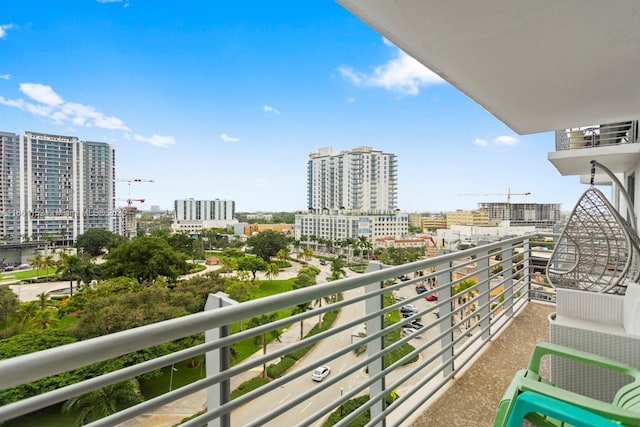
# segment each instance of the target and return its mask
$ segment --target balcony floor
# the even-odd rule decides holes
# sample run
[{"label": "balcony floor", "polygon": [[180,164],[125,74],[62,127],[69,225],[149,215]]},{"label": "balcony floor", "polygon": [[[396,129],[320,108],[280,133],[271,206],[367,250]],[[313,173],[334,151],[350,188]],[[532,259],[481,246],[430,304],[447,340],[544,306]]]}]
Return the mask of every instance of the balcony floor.
[{"label": "balcony floor", "polygon": [[555,305],[531,302],[518,315],[487,348],[464,372],[451,382],[451,384],[439,397],[435,398],[425,411],[414,418],[411,427],[434,427],[445,426],[474,427],[491,426],[498,403],[515,372],[526,367],[531,353],[536,343],[549,340],[548,314],[555,312]]}]

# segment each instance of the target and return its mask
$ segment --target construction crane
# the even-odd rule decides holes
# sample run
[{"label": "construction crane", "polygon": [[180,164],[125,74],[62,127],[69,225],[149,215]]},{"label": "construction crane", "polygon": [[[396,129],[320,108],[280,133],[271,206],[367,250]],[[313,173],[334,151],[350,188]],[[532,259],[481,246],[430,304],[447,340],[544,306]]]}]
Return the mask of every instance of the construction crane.
[{"label": "construction crane", "polygon": [[461,196],[507,196],[507,203],[511,205],[511,196],[528,196],[532,193],[530,192],[518,193],[511,193],[510,188],[509,188],[507,193],[487,193],[481,194],[483,193],[475,194],[461,194]]},{"label": "construction crane", "polygon": [[114,199],[117,201],[126,201],[127,203],[127,207],[132,207],[132,203],[135,202],[145,203],[145,199],[134,199],[128,198],[126,199]]},{"label": "construction crane", "polygon": [[118,182],[127,182],[128,184],[128,197],[131,197],[131,183],[148,182],[155,182],[154,180],[148,179],[132,178],[134,179],[117,179]]},{"label": "construction crane", "polygon": [[506,220],[510,222],[511,218],[511,196],[529,196],[532,192],[513,193],[511,191],[509,187],[507,193],[495,193],[473,194],[461,194],[461,196],[507,196],[507,216]]}]

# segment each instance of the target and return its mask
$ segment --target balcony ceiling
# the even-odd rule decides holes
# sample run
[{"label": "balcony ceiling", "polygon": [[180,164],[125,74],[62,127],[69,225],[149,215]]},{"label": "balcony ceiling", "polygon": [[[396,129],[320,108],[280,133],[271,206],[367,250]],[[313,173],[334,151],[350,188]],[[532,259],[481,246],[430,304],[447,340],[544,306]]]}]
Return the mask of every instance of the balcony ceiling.
[{"label": "balcony ceiling", "polygon": [[519,134],[526,134],[586,125],[613,122],[640,117],[640,86],[637,75],[640,71],[640,3],[635,0],[604,1],[600,0],[556,0],[520,1],[516,0],[456,1],[449,2],[429,0],[337,0],[345,7],[388,39],[467,95]]}]

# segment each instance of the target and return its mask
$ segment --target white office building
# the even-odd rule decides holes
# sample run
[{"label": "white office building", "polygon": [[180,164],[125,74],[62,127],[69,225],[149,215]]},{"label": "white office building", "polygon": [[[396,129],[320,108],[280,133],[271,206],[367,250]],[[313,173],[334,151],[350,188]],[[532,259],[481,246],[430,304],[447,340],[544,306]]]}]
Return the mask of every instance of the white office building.
[{"label": "white office building", "polygon": [[174,220],[172,227],[174,231],[189,232],[198,232],[203,229],[214,228],[224,228],[235,225],[239,222],[235,217],[235,202],[230,200],[196,200],[191,198],[178,200],[174,201]]}]

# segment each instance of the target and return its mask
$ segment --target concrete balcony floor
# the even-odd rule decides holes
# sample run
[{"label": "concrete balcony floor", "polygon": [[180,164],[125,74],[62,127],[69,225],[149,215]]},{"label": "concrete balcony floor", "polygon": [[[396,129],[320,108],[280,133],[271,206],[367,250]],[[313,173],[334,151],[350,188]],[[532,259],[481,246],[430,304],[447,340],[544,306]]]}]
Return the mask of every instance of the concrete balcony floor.
[{"label": "concrete balcony floor", "polygon": [[465,371],[458,375],[442,393],[434,398],[426,410],[414,418],[411,427],[428,427],[452,426],[461,427],[483,427],[492,425],[497,406],[504,392],[517,370],[526,368],[531,353],[537,342],[549,340],[548,314],[555,312],[555,305],[534,302],[530,302],[474,362],[467,366]]}]

